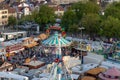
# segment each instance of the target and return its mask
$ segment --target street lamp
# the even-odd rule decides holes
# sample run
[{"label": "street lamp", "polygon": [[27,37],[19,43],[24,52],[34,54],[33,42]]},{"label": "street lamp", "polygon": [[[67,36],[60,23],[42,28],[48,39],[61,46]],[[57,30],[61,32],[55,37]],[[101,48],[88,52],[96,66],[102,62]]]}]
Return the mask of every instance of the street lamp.
[{"label": "street lamp", "polygon": [[81,27],[77,29],[81,30],[81,39],[82,37],[82,30],[86,29],[83,27]]},{"label": "street lamp", "polygon": [[[82,51],[82,46],[81,49],[81,53],[80,51],[81,57],[81,64],[83,64],[83,60]],[[82,38],[82,30],[86,29],[83,27],[81,27],[77,29],[81,30],[81,40]],[[80,44],[82,45],[82,41]]]}]

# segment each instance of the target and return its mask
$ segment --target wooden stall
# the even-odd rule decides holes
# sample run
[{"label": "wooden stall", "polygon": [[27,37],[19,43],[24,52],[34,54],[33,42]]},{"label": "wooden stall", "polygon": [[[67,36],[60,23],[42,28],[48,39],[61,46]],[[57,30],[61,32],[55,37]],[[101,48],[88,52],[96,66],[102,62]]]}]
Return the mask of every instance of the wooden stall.
[{"label": "wooden stall", "polygon": [[3,42],[1,46],[0,47],[1,47],[0,52],[5,54],[3,55],[7,57],[8,57],[12,55],[14,55],[14,53],[16,53],[20,51],[24,50],[24,47],[21,42],[16,41],[14,40],[10,40],[12,41]]},{"label": "wooden stall", "polygon": [[105,70],[107,69],[100,67],[96,67],[98,68],[94,68],[92,69],[87,71],[85,74],[89,76],[97,77],[99,73],[107,71]]},{"label": "wooden stall", "polygon": [[38,36],[39,40],[43,40],[49,37],[48,36],[48,35],[43,33]]},{"label": "wooden stall", "polygon": [[5,47],[0,46],[0,60],[4,61],[6,53],[6,51]]},{"label": "wooden stall", "polygon": [[74,47],[73,49],[72,47],[72,53],[76,53],[82,55],[82,56],[86,56],[88,51],[87,50]]},{"label": "wooden stall", "polygon": [[20,43],[16,43],[18,44],[11,45],[6,47],[6,52],[9,53],[13,53],[18,52],[24,50],[24,46]]},{"label": "wooden stall", "polygon": [[2,62],[4,63],[1,63],[0,67],[0,71],[9,71],[13,70],[13,65],[7,62]]},{"label": "wooden stall", "polygon": [[29,67],[29,69],[36,69],[41,67],[45,65],[45,62],[34,60],[31,61],[27,63],[24,63],[25,66]]},{"label": "wooden stall", "polygon": [[31,48],[39,44],[33,39],[35,38],[29,37],[23,40],[23,46],[26,48]]},{"label": "wooden stall", "polygon": [[77,79],[80,80],[98,80],[96,78],[89,76],[85,76],[81,79]]}]

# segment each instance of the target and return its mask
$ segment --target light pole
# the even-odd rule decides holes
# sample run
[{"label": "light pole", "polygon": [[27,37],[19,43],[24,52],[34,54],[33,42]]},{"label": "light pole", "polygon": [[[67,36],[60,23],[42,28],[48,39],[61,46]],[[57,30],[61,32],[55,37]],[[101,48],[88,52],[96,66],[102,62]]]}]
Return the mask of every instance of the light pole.
[{"label": "light pole", "polygon": [[[81,55],[81,64],[83,64],[83,58],[82,51],[82,47],[79,48],[81,48],[80,51],[81,49],[80,55],[81,53],[80,57]],[[81,30],[81,40],[82,38],[82,30],[86,29],[83,27],[81,27],[77,29]],[[80,42],[80,45],[82,45],[82,42]]]},{"label": "light pole", "polygon": [[81,27],[77,29],[81,30],[81,40],[82,38],[82,30],[86,29],[83,27]]}]

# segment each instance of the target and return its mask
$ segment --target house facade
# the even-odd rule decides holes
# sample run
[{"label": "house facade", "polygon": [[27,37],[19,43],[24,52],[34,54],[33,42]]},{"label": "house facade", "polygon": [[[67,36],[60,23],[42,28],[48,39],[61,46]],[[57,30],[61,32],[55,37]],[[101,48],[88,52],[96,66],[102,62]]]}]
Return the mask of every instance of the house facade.
[{"label": "house facade", "polygon": [[111,3],[114,2],[120,2],[120,0],[101,0],[101,2]]},{"label": "house facade", "polygon": [[53,7],[55,11],[55,14],[59,16],[62,16],[64,13],[64,8],[61,6],[55,6],[57,7]]},{"label": "house facade", "polygon": [[77,2],[82,1],[89,1],[87,0],[52,0],[50,1],[56,4],[68,4]]},{"label": "house facade", "polygon": [[4,1],[5,0],[0,0],[0,3]]},{"label": "house facade", "polygon": [[18,18],[21,18],[22,15],[27,16],[25,15],[30,15],[31,14],[31,10],[28,4],[23,2],[16,7],[17,11],[17,14]]},{"label": "house facade", "polygon": [[1,10],[0,8],[0,26],[6,25],[8,22],[8,9],[6,9],[2,8]]}]

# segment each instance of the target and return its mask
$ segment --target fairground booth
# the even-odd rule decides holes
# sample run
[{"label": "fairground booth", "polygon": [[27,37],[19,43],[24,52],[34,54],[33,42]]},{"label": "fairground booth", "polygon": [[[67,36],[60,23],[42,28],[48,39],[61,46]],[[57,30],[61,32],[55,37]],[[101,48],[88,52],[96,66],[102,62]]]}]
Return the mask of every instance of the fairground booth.
[{"label": "fairground booth", "polygon": [[23,46],[26,48],[31,48],[39,44],[34,40],[34,38],[33,37],[29,37],[23,40]]}]

